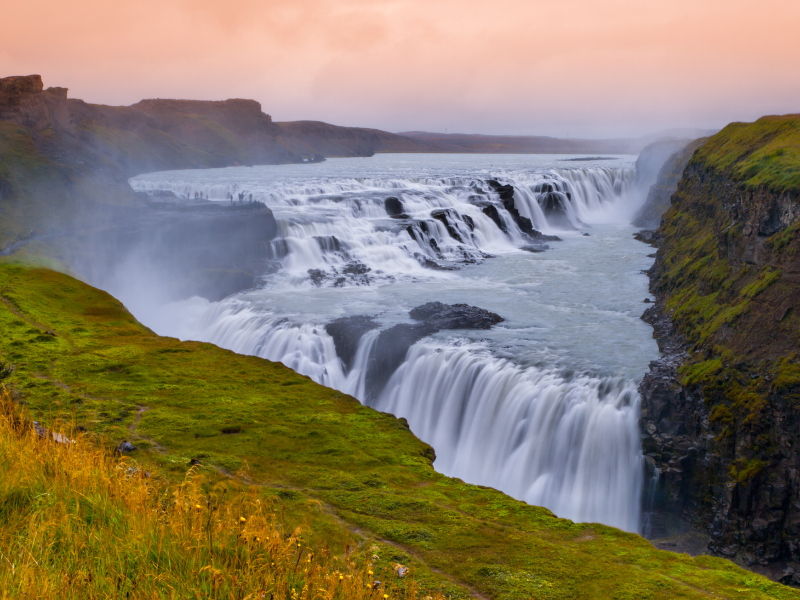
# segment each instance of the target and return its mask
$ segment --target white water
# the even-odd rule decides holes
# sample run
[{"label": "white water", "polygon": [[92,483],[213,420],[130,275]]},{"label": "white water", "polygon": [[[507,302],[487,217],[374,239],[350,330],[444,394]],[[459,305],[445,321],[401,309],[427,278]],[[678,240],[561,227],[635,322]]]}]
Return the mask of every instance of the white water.
[{"label": "white water", "polygon": [[[220,201],[241,191],[274,209],[285,243],[273,244],[277,264],[261,288],[214,304],[198,298],[162,307],[153,305],[130,288],[114,290],[141,320],[162,334],[208,341],[233,350],[279,361],[321,383],[352,394],[373,407],[407,418],[415,434],[435,447],[437,471],[492,487],[576,521],[598,521],[635,532],[640,528],[642,479],[636,384],[658,353],[649,328],[639,320],[647,290],[648,247],[633,240],[627,223],[642,201],[633,191],[633,157],[587,164],[564,162],[553,156],[381,155],[368,159],[339,159],[320,164],[154,173],[131,180],[137,190],[164,189],[192,197],[196,190]],[[323,325],[340,316],[371,314],[385,327],[408,321],[410,308],[435,300],[451,303],[464,302],[499,313],[507,320],[489,331],[444,331],[416,343],[380,395],[367,397],[364,380],[377,330],[364,335],[351,371],[346,372]],[[563,237],[546,252],[533,254],[519,249],[529,243],[485,181],[491,177],[515,186],[515,206],[537,229]],[[388,219],[382,202],[390,195],[401,199],[410,220]],[[558,195],[564,215],[545,216],[541,206],[548,188]],[[489,202],[497,207],[505,232],[480,208]],[[430,212],[444,209],[457,241]],[[424,267],[425,260],[460,269],[442,272]],[[348,273],[345,268],[358,262],[371,271]],[[322,270],[320,286],[313,283],[308,269]]]}]

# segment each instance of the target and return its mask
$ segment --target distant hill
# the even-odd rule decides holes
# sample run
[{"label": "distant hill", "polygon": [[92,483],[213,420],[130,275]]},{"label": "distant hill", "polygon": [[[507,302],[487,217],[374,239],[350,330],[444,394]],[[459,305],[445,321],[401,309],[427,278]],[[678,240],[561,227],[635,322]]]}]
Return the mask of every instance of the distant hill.
[{"label": "distant hill", "polygon": [[550,154],[638,154],[643,148],[657,140],[671,138],[680,139],[685,138],[692,139],[710,135],[714,130],[684,129],[673,129],[638,138],[598,139],[559,138],[543,136],[524,136],[465,134],[458,133],[448,134],[415,131],[401,132],[400,135],[428,145],[432,152]]},{"label": "distant hill", "polygon": [[282,131],[282,138],[295,152],[309,154],[320,154],[326,157],[353,156],[369,156],[381,152],[442,152],[439,148],[423,140],[417,140],[401,135],[374,129],[338,126],[318,121],[296,121],[275,123]]}]

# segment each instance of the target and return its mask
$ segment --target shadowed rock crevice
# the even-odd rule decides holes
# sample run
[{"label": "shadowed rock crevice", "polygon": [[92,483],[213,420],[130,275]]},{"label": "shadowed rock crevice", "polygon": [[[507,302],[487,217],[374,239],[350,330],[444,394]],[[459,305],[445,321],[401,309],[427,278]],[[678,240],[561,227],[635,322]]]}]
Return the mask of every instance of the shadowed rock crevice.
[{"label": "shadowed rock crevice", "polygon": [[358,348],[359,343],[364,334],[381,326],[371,316],[361,315],[356,316],[346,317],[337,319],[325,325],[326,332],[333,338],[337,355],[342,361],[346,370],[350,370]]}]

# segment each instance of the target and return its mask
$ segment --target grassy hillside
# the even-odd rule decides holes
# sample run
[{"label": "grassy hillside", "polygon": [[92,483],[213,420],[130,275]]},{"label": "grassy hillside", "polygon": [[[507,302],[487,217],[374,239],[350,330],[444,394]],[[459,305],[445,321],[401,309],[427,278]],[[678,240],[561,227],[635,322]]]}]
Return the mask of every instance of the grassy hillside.
[{"label": "grassy hillside", "polygon": [[[314,533],[306,541],[311,546],[326,545],[337,556],[353,538],[370,546],[373,569],[380,573],[398,563],[411,567],[419,587],[457,597],[475,595],[491,598],[797,598],[799,593],[741,569],[724,560],[659,552],[642,538],[597,524],[577,524],[556,518],[548,511],[513,500],[498,492],[442,476],[431,467],[432,450],[413,436],[402,421],[362,406],[356,400],[316,384],[281,365],[225,351],[211,345],[159,337],[140,324],[112,297],[58,272],[6,262],[0,264],[0,349],[4,382],[12,386],[31,415],[48,424],[62,417],[112,445],[126,438],[140,448],[133,454],[138,464],[177,482],[183,480],[192,459],[199,460],[210,487],[215,481],[228,487],[230,498],[246,492],[265,502],[276,502],[285,513],[285,528],[304,526]],[[5,503],[4,524],[19,518],[20,503]],[[14,570],[5,559],[0,578],[14,577]],[[19,564],[25,552],[14,550],[10,564]],[[18,495],[41,498],[24,489]]]},{"label": "grassy hillside", "polygon": [[745,188],[750,189],[764,187],[775,193],[800,193],[800,115],[766,116],[753,123],[732,123],[711,138],[697,153],[696,160],[703,163],[707,168],[720,172],[730,173],[732,177],[742,182]]},{"label": "grassy hillside", "polygon": [[352,548],[343,556],[332,555],[327,547],[308,545],[309,531],[303,528],[289,529],[279,499],[265,500],[253,485],[245,493],[230,485],[219,485],[205,476],[201,466],[193,466],[177,485],[144,469],[127,456],[118,457],[87,434],[74,431],[67,422],[61,424],[63,433],[37,430],[6,388],[0,385],[0,555],[13,560],[13,568],[0,569],[2,597],[86,598],[99,597],[265,598],[269,595],[300,600],[322,596],[329,599],[418,598],[414,575],[400,563],[375,573],[373,550],[367,545]]}]

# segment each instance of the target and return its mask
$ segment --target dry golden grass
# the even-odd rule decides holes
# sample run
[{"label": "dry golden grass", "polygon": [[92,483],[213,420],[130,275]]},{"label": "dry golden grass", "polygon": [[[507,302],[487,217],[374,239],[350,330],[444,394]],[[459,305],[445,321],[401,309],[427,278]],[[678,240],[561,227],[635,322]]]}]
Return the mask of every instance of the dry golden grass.
[{"label": "dry golden grass", "polygon": [[194,466],[178,486],[142,470],[132,459],[117,457],[100,443],[82,435],[61,436],[35,429],[6,389],[0,385],[0,588],[3,598],[218,598],[310,600],[314,599],[413,600],[419,596],[411,576],[400,578],[395,570],[373,574],[370,548],[353,545],[343,556],[334,556],[324,547],[308,547],[304,541],[309,532],[285,530],[280,503],[262,496],[254,486],[243,492],[228,493],[229,488],[204,477]]}]

